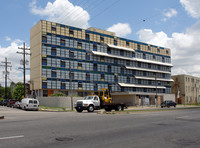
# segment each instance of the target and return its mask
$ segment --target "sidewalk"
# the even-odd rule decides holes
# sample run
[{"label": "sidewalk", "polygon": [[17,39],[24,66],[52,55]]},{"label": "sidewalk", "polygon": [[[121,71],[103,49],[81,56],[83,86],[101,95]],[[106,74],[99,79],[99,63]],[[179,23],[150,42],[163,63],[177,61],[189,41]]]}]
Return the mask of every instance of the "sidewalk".
[{"label": "sidewalk", "polygon": [[[157,109],[155,110],[160,109],[164,109],[168,107],[162,108],[161,108],[159,104],[157,107],[154,105],[151,106],[133,106],[127,107],[129,108],[125,110],[150,110]],[[200,106],[192,105],[177,105],[176,107],[172,107],[172,106],[168,109],[177,109],[175,108],[179,109],[184,108],[182,109],[186,108],[190,108],[195,107],[200,108]]]}]

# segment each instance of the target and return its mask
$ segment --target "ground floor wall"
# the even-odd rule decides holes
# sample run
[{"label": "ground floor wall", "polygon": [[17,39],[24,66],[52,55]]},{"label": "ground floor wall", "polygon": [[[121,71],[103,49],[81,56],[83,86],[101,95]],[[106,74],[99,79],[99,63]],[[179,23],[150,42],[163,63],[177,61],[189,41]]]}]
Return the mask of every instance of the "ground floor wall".
[{"label": "ground floor wall", "polygon": [[[37,98],[39,101],[40,105],[44,106],[55,107],[60,107],[71,108],[71,97],[37,97]],[[82,97],[73,97],[73,106],[77,100],[80,100],[84,98]]]}]

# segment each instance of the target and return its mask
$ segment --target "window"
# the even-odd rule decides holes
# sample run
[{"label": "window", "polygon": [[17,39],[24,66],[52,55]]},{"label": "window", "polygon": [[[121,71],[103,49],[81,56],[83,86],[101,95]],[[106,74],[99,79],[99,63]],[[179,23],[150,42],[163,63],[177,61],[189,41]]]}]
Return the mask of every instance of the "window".
[{"label": "window", "polygon": [[157,60],[156,59],[155,55],[153,55],[153,61]]},{"label": "window", "polygon": [[97,101],[98,101],[98,99],[95,95],[94,100]]},{"label": "window", "polygon": [[114,77],[114,81],[117,82],[118,82],[118,77],[115,73]]},{"label": "window", "polygon": [[160,53],[160,49],[158,48],[157,47],[157,52]]},{"label": "window", "polygon": [[90,73],[86,73],[86,80],[90,80]]},{"label": "window", "polygon": [[118,40],[114,39],[114,45],[117,45],[117,41]]},{"label": "window", "polygon": [[51,77],[56,77],[56,72],[57,71],[53,70],[51,72]]},{"label": "window", "polygon": [[78,82],[78,89],[82,89],[82,82]]},{"label": "window", "polygon": [[126,62],[127,67],[128,66],[130,66],[130,61],[128,59]]},{"label": "window", "polygon": [[111,65],[108,65],[108,72],[111,72]]},{"label": "window", "polygon": [[87,32],[85,35],[86,40],[89,40],[90,38],[90,36]]},{"label": "window", "polygon": [[80,62],[78,62],[78,69],[82,69],[82,63]]},{"label": "window", "polygon": [[93,68],[93,70],[97,71],[97,65],[98,64],[94,63]]},{"label": "window", "polygon": [[90,54],[86,52],[86,58],[85,56],[86,60],[90,60]]},{"label": "window", "polygon": [[93,50],[95,50],[96,52],[97,48],[97,44],[93,44]]},{"label": "window", "polygon": [[170,51],[166,50],[166,54],[169,54],[169,52]]},{"label": "window", "polygon": [[82,47],[82,43],[80,42],[78,42],[78,48],[81,49]]},{"label": "window", "polygon": [[74,72],[71,72],[71,79],[74,79]]},{"label": "window", "polygon": [[141,63],[139,61],[138,63],[138,67],[141,67]]},{"label": "window", "polygon": [[135,53],[133,51],[132,53],[132,57],[135,57]]},{"label": "window", "polygon": [[128,41],[126,41],[126,46],[129,46],[130,45]]},{"label": "window", "polygon": [[101,36],[100,38],[100,42],[104,42],[104,37]]},{"label": "window", "polygon": [[162,62],[165,62],[165,58],[163,56],[162,58]]},{"label": "window", "polygon": [[52,47],[51,50],[51,55],[56,55],[56,47]]},{"label": "window", "polygon": [[42,65],[47,65],[47,59],[46,58],[42,58]]},{"label": "window", "polygon": [[61,81],[61,89],[65,89],[65,83],[62,83]]},{"label": "window", "polygon": [[95,82],[94,86],[94,90],[97,91],[98,90],[98,86]]},{"label": "window", "polygon": [[130,83],[130,77],[127,77],[127,83]]},{"label": "window", "polygon": [[47,82],[42,82],[42,88],[47,88]]},{"label": "window", "polygon": [[118,64],[118,59],[115,58],[114,60],[114,64]]},{"label": "window", "polygon": [[69,57],[74,57],[74,52],[73,51],[69,51]]},{"label": "window", "polygon": [[111,48],[109,47],[108,46],[107,53],[111,54]]},{"label": "window", "polygon": [[137,44],[137,49],[140,50],[140,46],[141,45]]},{"label": "window", "polygon": [[52,26],[51,29],[52,31],[56,31],[56,26]]},{"label": "window", "polygon": [[42,42],[46,42],[45,43],[47,42],[47,37],[46,36],[42,36]]},{"label": "window", "polygon": [[146,55],[147,54],[143,53],[143,59],[146,59]]},{"label": "window", "polygon": [[105,75],[103,74],[101,74],[101,81],[104,81],[105,77]]},{"label": "window", "polygon": [[121,67],[120,70],[120,71],[123,75],[124,71],[124,67]]},{"label": "window", "polygon": [[120,55],[123,56],[124,56],[124,51],[122,50],[120,50]]},{"label": "window", "polygon": [[151,64],[148,63],[148,68],[151,68]]},{"label": "window", "polygon": [[104,57],[102,55],[100,58],[101,63],[102,62],[104,62]]},{"label": "window", "polygon": [[149,45],[148,48],[149,52],[151,49],[151,47]]},{"label": "window", "polygon": [[60,39],[60,44],[63,46],[65,46],[65,40],[64,39]]},{"label": "window", "polygon": [[65,61],[63,60],[61,60],[61,67],[65,67]]},{"label": "window", "polygon": [[72,35],[74,34],[74,31],[71,29],[69,29],[69,34]]}]

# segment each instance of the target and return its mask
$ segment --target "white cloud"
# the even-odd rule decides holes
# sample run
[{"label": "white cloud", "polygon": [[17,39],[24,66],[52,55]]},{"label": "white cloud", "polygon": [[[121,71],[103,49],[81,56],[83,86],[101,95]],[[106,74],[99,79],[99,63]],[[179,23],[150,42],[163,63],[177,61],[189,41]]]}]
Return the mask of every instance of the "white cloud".
[{"label": "white cloud", "polygon": [[172,8],[171,8],[167,10],[164,10],[163,15],[164,13],[165,18],[162,20],[166,21],[168,19],[176,16],[178,12],[176,10]]},{"label": "white cloud", "polygon": [[172,69],[172,74],[189,74],[200,77],[200,64],[199,66],[200,60],[200,45],[199,47],[200,39],[200,21],[198,21],[198,22],[189,28],[187,29],[185,33],[180,33],[174,32],[171,37],[168,37],[166,33],[162,32],[163,31],[154,33],[151,29],[145,29],[138,31],[138,34],[141,41],[160,46],[170,48],[172,53],[172,63],[174,66]]},{"label": "white cloud", "polygon": [[190,15],[194,18],[199,18],[200,16],[200,9],[199,8],[200,4],[200,0],[180,0],[180,2],[188,13]]},{"label": "white cloud", "polygon": [[[13,81],[16,83],[21,81],[22,83],[23,79],[23,72],[22,70],[18,70],[19,67],[22,67],[22,65],[20,65],[20,61],[23,57],[22,58],[22,54],[18,54],[15,52],[20,51],[18,48],[19,47],[23,47],[23,41],[18,39],[17,39],[12,42],[11,43],[8,47],[2,47],[0,46],[1,55],[0,58],[0,62],[5,62],[5,58],[7,58],[7,61],[12,63],[8,65],[10,65],[12,66],[10,71],[10,68],[8,68],[9,73],[8,78],[8,86],[10,82]],[[5,83],[5,76],[1,77],[0,78],[0,82],[4,87]],[[1,66],[0,69],[1,76],[3,73],[4,70],[5,72],[5,67],[3,67]],[[27,79],[25,80],[29,81],[30,79],[29,73],[27,70]],[[6,65],[3,63],[2,63],[0,64],[2,65]],[[27,57],[28,60],[29,58],[29,56],[25,56]]]},{"label": "white cloud", "polygon": [[6,42],[7,41],[10,41],[11,39],[11,38],[7,36],[8,37],[5,37]]},{"label": "white cloud", "polygon": [[36,0],[35,0],[30,4],[31,10],[31,11],[33,14],[42,16],[47,17],[47,20],[64,24],[83,28],[87,28],[89,27],[89,23],[88,22],[90,18],[90,16],[88,12],[81,7],[80,6],[76,6],[71,3],[67,0],[55,0],[53,3],[49,2],[47,4],[45,8],[43,8],[36,6]]},{"label": "white cloud", "polygon": [[132,31],[130,25],[127,23],[118,23],[116,24],[115,24],[112,26],[108,28],[107,27],[107,31],[115,32],[117,36],[124,37],[131,33]]}]

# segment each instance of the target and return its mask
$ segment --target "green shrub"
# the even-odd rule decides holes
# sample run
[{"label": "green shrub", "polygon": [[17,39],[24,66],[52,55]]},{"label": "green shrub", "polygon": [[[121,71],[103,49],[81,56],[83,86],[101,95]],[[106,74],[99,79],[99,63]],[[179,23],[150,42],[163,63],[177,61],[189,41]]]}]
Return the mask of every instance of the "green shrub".
[{"label": "green shrub", "polygon": [[64,97],[67,96],[63,93],[60,92],[56,93],[55,93],[50,96],[60,97]]}]

